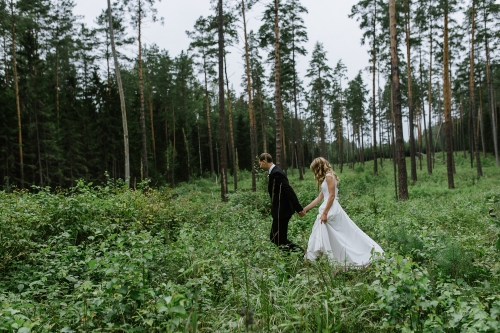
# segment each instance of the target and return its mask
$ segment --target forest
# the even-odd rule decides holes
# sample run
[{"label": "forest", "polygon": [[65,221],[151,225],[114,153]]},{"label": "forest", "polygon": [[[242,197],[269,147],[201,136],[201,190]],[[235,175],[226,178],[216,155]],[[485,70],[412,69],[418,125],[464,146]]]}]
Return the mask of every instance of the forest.
[{"label": "forest", "polygon": [[[144,39],[145,22],[161,22],[173,14],[158,11],[159,0],[102,0],[102,11],[92,27],[75,14],[76,0],[0,0],[0,328],[0,332],[410,332],[500,332],[500,163],[498,152],[500,101],[500,4],[493,0],[357,0],[347,17],[358,24],[369,61],[351,78],[344,62],[324,49],[332,40],[317,41],[308,53],[307,0],[206,0],[212,14],[199,17],[185,34],[190,46],[176,55]],[[257,163],[260,152],[270,152],[276,165],[285,171],[301,203],[306,204],[317,196],[319,188],[308,166],[318,155],[329,160],[340,179],[339,200],[354,222],[381,245],[385,254],[365,269],[339,270],[325,257],[309,262],[296,253],[284,253],[269,241],[271,203],[267,191],[268,178]],[[312,213],[303,218],[291,217],[288,236],[304,247],[316,217]],[[229,53],[240,54],[241,77],[228,76]],[[258,29],[248,29],[249,18],[259,20]],[[308,63],[306,72],[299,72],[298,61]]]},{"label": "forest", "polygon": [[[96,19],[98,28],[89,28],[73,14],[74,1],[14,0],[0,2],[2,52],[0,97],[2,108],[0,127],[0,170],[4,188],[28,188],[32,185],[64,188],[75,185],[78,179],[103,183],[106,171],[111,178],[129,181],[132,187],[146,178],[156,185],[175,184],[202,177],[220,177],[222,159],[236,190],[238,170],[252,170],[259,151],[278,155],[277,166],[303,171],[311,157],[325,156],[341,170],[359,163],[403,154],[410,157],[409,173],[411,181],[416,181],[416,168],[424,162],[431,174],[434,161],[450,149],[482,155],[493,153],[498,161],[498,124],[500,77],[498,62],[499,30],[499,5],[493,1],[396,1],[394,10],[396,50],[392,57],[389,6],[388,1],[361,1],[353,6],[350,15],[363,31],[363,43],[369,46],[370,62],[366,64],[371,80],[364,83],[362,72],[352,78],[346,78],[346,68],[341,59],[328,59],[321,40],[317,42],[311,54],[306,54],[307,28],[303,23],[308,9],[298,1],[266,1],[263,13],[252,12],[254,1],[227,1],[222,8],[222,29],[219,29],[217,6],[213,4],[213,16],[198,18],[186,36],[191,40],[190,48],[177,55],[141,42],[142,20],[162,20],[152,0],[111,2]],[[225,70],[225,53],[240,49],[245,76],[230,83]],[[391,76],[393,58],[398,58],[399,98],[394,109]],[[244,16],[260,15],[262,20],[259,31],[247,31]],[[296,66],[298,58],[309,63],[307,73],[299,73]],[[134,46],[134,55],[123,52],[127,46]],[[222,34],[222,54],[219,50],[219,30]],[[243,87],[239,92],[229,89],[230,85]]]}]

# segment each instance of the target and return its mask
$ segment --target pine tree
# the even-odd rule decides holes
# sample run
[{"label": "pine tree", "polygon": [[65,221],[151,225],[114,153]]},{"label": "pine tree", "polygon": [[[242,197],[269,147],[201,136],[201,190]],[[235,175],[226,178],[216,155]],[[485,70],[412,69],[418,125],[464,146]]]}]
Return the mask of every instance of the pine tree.
[{"label": "pine tree", "polygon": [[327,92],[331,84],[330,81],[332,78],[331,69],[327,64],[328,60],[322,43],[317,42],[315,45],[313,50],[309,68],[306,76],[311,78],[311,82],[310,85],[313,93],[317,94],[318,102],[318,115],[319,121],[318,126],[320,133],[320,156],[326,158],[325,120],[324,107]]},{"label": "pine tree", "polygon": [[407,173],[404,149],[404,145],[402,125],[401,102],[401,95],[399,77],[399,71],[397,45],[398,40],[397,39],[396,27],[397,23],[396,18],[396,4],[395,0],[389,0],[390,20],[391,55],[391,59],[392,63],[391,68],[394,114],[396,133],[396,156],[398,168],[398,176],[399,198],[402,200],[407,200],[408,196]]}]

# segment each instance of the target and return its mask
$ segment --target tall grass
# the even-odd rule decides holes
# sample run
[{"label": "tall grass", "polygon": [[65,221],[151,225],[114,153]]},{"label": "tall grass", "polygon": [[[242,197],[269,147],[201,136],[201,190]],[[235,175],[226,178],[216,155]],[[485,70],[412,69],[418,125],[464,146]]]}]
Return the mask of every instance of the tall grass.
[{"label": "tall grass", "polygon": [[[355,222],[384,248],[387,254],[365,269],[342,271],[322,257],[316,262],[306,261],[297,253],[285,254],[267,240],[271,223],[265,175],[259,178],[257,193],[252,193],[249,175],[240,181],[238,193],[229,193],[229,202],[223,205],[219,199],[219,185],[209,180],[200,180],[171,189],[151,189],[146,186],[137,192],[111,186],[94,186],[81,182],[74,188],[56,193],[40,189],[36,194],[24,192],[0,193],[0,332],[85,332],[104,331],[127,332],[352,332],[494,332],[500,330],[500,256],[497,248],[500,211],[500,172],[488,158],[484,162],[484,178],[475,178],[475,171],[457,157],[456,189],[448,191],[445,165],[437,164],[432,176],[420,171],[417,182],[409,187],[410,200],[401,203],[394,200],[391,163],[387,160],[377,177],[372,175],[370,163],[352,170],[344,168],[339,187],[339,202]],[[291,239],[305,248],[316,215],[312,212],[302,219],[292,218],[289,229]],[[318,189],[310,172],[300,181],[289,172],[290,181],[303,205],[316,197]]]}]

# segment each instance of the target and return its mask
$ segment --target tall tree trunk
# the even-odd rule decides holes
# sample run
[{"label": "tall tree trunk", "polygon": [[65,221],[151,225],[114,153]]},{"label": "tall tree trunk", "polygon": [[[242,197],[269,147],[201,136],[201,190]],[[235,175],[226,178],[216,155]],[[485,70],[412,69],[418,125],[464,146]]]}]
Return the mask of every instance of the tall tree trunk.
[{"label": "tall tree trunk", "polygon": [[378,95],[378,111],[379,131],[379,137],[380,155],[379,153],[380,159],[380,165],[383,169],[383,159],[385,158],[384,154],[383,145],[383,125],[382,118],[381,99],[380,78],[380,72],[378,68],[377,71],[377,77]]},{"label": "tall tree trunk", "polygon": [[[197,123],[198,144],[199,165],[200,169],[200,176],[204,175],[203,174],[202,160],[201,137],[201,133],[199,123]],[[168,140],[167,141],[168,143]]]},{"label": "tall tree trunk", "polygon": [[399,71],[397,47],[396,14],[396,7],[395,0],[389,0],[390,24],[391,58],[391,67],[392,85],[394,102],[394,112],[396,136],[396,144],[398,171],[399,199],[404,200],[408,200],[408,193],[407,174],[404,147],[403,130],[401,106],[401,95],[399,77]]},{"label": "tall tree trunk", "polygon": [[474,41],[475,25],[475,0],[472,1],[471,24],[472,24],[471,31],[471,41],[470,64],[469,91],[470,107],[472,117],[472,121],[474,141],[474,149],[476,160],[477,173],[478,177],[482,175],[482,169],[479,150],[479,139],[477,135],[477,117],[475,101],[475,95],[474,62],[474,47],[475,39]]},{"label": "tall tree trunk", "polygon": [[264,117],[263,100],[262,96],[262,92],[259,82],[258,85],[257,89],[258,89],[257,93],[259,97],[260,114],[261,126],[263,145],[263,152],[268,152],[267,141],[266,125]]},{"label": "tall tree trunk", "polygon": [[210,112],[210,104],[209,100],[208,83],[206,67],[206,55],[204,52],[203,56],[203,60],[204,62],[203,66],[204,70],[205,88],[205,99],[206,109],[207,121],[208,133],[209,141],[210,167],[210,177],[212,177],[214,172],[214,159],[213,152],[212,133],[211,129]]},{"label": "tall tree trunk", "polygon": [[[428,174],[432,174],[432,164],[431,166],[432,161],[431,159],[429,142],[428,137],[426,120],[425,109],[425,102],[423,92],[421,95],[421,105],[422,109],[421,111],[423,118],[424,132],[424,136],[426,148],[426,161]],[[423,89],[424,85],[423,84],[423,80],[422,59],[422,52],[421,47],[419,48],[420,54],[419,68],[420,80],[420,85]]]},{"label": "tall tree trunk", "polygon": [[182,130],[185,147],[186,151],[187,163],[187,181],[189,184],[190,180],[190,175],[191,171],[190,164],[190,159],[189,146],[186,134],[185,133],[184,127],[182,127]]},{"label": "tall tree trunk", "polygon": [[[498,149],[498,136],[496,122],[495,107],[493,89],[492,84],[491,71],[489,49],[489,45],[487,33],[485,39],[486,63],[487,88],[488,94],[488,103],[490,107],[491,123],[493,140],[494,146],[494,150],[496,166],[500,166],[499,156]],[[486,25],[486,16],[485,18],[485,27]]]},{"label": "tall tree trunk", "polygon": [[453,162],[452,133],[453,130],[451,120],[451,85],[449,73],[449,57],[448,34],[448,0],[445,1],[444,26],[443,65],[443,85],[444,107],[444,114],[446,129],[446,139],[447,161],[448,189],[452,189],[456,187],[454,185]]},{"label": "tall tree trunk", "polygon": [[227,94],[228,106],[228,114],[230,130],[230,147],[231,147],[229,155],[232,156],[233,166],[233,180],[234,190],[236,193],[237,189],[238,177],[237,171],[238,173],[238,166],[235,151],[234,137],[233,124],[232,110],[231,97],[227,72],[226,54],[224,52],[224,66],[226,81]]},{"label": "tall tree trunk", "polygon": [[[292,39],[293,46],[292,47],[292,52],[293,74],[293,94],[294,102],[295,124],[295,134],[292,129],[292,138],[293,146],[297,145],[297,153],[301,151],[302,147],[302,139],[299,135],[299,126],[298,113],[297,90],[296,64],[295,55],[295,39]],[[303,173],[303,168],[301,159],[297,157],[297,167],[299,171],[299,180],[304,180]],[[292,34],[295,35],[295,30]]]},{"label": "tall tree trunk", "polygon": [[107,0],[108,4],[108,14],[109,28],[110,38],[112,50],[114,61],[115,72],[119,94],[120,100],[122,120],[123,135],[124,143],[124,154],[125,180],[127,187],[129,186],[130,176],[129,148],[127,118],[125,102],[124,94],[119,65],[116,51],[114,35],[112,13],[111,5],[110,0]]},{"label": "tall tree trunk", "polygon": [[321,75],[321,71],[320,69],[318,73],[319,79],[319,96],[320,118],[320,145],[321,153],[320,151],[321,157],[327,158],[326,154],[325,131],[325,117],[323,107],[323,85]]},{"label": "tall tree trunk", "polygon": [[280,66],[279,43],[279,0],[275,0],[275,55],[274,60],[275,92],[274,100],[275,104],[275,110],[276,122],[275,131],[276,151],[275,162],[278,167],[282,167],[281,159],[282,151],[282,140],[281,117],[281,106],[280,83]]},{"label": "tall tree trunk", "polygon": [[219,136],[220,156],[220,160],[219,164],[220,168],[221,188],[221,198],[223,202],[227,202],[227,164],[226,141],[225,109],[224,106],[224,64],[223,60],[224,52],[224,43],[223,20],[223,15],[222,0],[218,0],[218,47],[219,75]]},{"label": "tall tree trunk", "polygon": [[[344,156],[344,152],[343,131],[343,112],[344,108],[343,95],[341,79],[341,77],[339,78],[340,96],[341,102],[340,109],[339,122],[338,120],[339,126],[338,124],[339,131],[339,135],[340,141],[339,139],[340,155],[340,171],[342,174],[343,168]],[[348,136],[347,139],[349,138]]]},{"label": "tall tree trunk", "polygon": [[248,39],[246,27],[245,8],[245,4],[244,0],[242,0],[242,12],[244,29],[245,49],[246,72],[248,100],[249,109],[250,131],[251,153],[252,180],[252,191],[256,193],[256,171],[254,167],[254,164],[257,154],[256,137],[257,139],[256,130],[255,117],[254,113],[252,97],[250,66],[249,54]]},{"label": "tall tree trunk", "polygon": [[464,128],[464,118],[463,103],[463,99],[461,94],[460,99],[460,127],[462,142],[462,147],[464,156],[464,160],[467,157],[466,154],[465,135]]},{"label": "tall tree trunk", "polygon": [[19,91],[18,82],[17,67],[16,44],[15,20],[14,15],[14,4],[13,0],[11,0],[10,4],[11,10],[11,26],[12,52],[13,74],[14,80],[15,98],[17,114],[18,126],[18,138],[19,154],[20,172],[20,176],[21,180],[20,187],[22,190],[24,187],[24,171],[23,152],[22,129],[21,113],[20,108]]},{"label": "tall tree trunk", "polygon": [[404,15],[405,19],[406,41],[407,65],[408,87],[408,96],[409,118],[409,135],[410,151],[411,173],[411,178],[413,182],[417,181],[417,171],[415,155],[416,147],[415,149],[414,126],[414,110],[413,101],[412,80],[411,61],[411,57],[410,32],[410,11],[409,0],[405,0],[405,10]]},{"label": "tall tree trunk", "polygon": [[176,128],[175,113],[175,109],[172,101],[172,113],[173,133],[173,141],[172,158],[171,177],[171,187],[174,188],[175,186],[175,174],[176,154]]},{"label": "tall tree trunk", "polygon": [[481,139],[481,144],[483,153],[483,157],[486,158],[486,148],[484,130],[484,126],[483,107],[482,92],[483,88],[482,87],[482,80],[481,71],[479,71],[479,103],[478,116],[479,128]]},{"label": "tall tree trunk", "polygon": [[428,95],[428,101],[429,117],[428,124],[429,134],[428,132],[429,140],[428,153],[430,156],[430,162],[428,165],[428,174],[431,175],[435,161],[434,160],[434,155],[432,131],[432,114],[431,116],[432,108],[432,71],[433,49],[433,39],[432,24],[431,24],[429,37],[430,41],[429,62],[429,72]]},{"label": "tall tree trunk", "polygon": [[140,100],[140,115],[141,137],[141,148],[142,174],[145,179],[149,178],[148,171],[147,145],[146,129],[145,118],[144,95],[144,87],[142,67],[142,54],[141,33],[142,15],[141,0],[139,0],[138,15],[138,45],[139,49],[138,60],[139,84]]},{"label": "tall tree trunk", "polygon": [[7,50],[8,50],[6,42],[7,37],[5,34],[3,37],[4,61],[4,65],[5,81],[6,86],[9,86],[10,82],[9,77],[8,63],[7,56]]},{"label": "tall tree trunk", "polygon": [[155,134],[154,127],[154,122],[153,107],[151,91],[151,87],[149,87],[149,104],[150,116],[151,136],[152,141],[153,155],[155,169],[157,167],[156,156]]},{"label": "tall tree trunk", "polygon": [[376,66],[377,60],[376,37],[376,28],[377,6],[377,1],[375,0],[374,3],[374,10],[372,26],[373,32],[372,30],[373,35],[372,66],[372,119],[373,127],[372,125],[373,141],[373,147],[374,175],[378,175],[377,154],[377,142],[376,133],[377,129],[376,122],[376,109],[375,88]]},{"label": "tall tree trunk", "polygon": [[391,112],[391,116],[392,120],[391,125],[391,138],[389,138],[390,142],[392,142],[392,149],[389,150],[392,152],[393,171],[393,175],[395,192],[395,200],[399,200],[398,190],[397,163],[397,159],[396,157],[397,155],[395,139],[395,123],[394,100],[394,93],[393,84],[391,80],[391,98],[390,102]]}]

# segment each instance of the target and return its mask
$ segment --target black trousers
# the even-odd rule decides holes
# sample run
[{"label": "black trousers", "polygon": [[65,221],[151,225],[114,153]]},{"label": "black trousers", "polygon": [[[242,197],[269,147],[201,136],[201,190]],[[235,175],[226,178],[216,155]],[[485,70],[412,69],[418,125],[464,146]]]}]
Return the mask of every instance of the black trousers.
[{"label": "black trousers", "polygon": [[273,221],[270,236],[270,240],[275,244],[282,249],[286,251],[303,252],[303,249],[299,246],[293,243],[287,238],[288,226],[289,221],[293,215],[284,215],[278,214],[273,212]]}]

